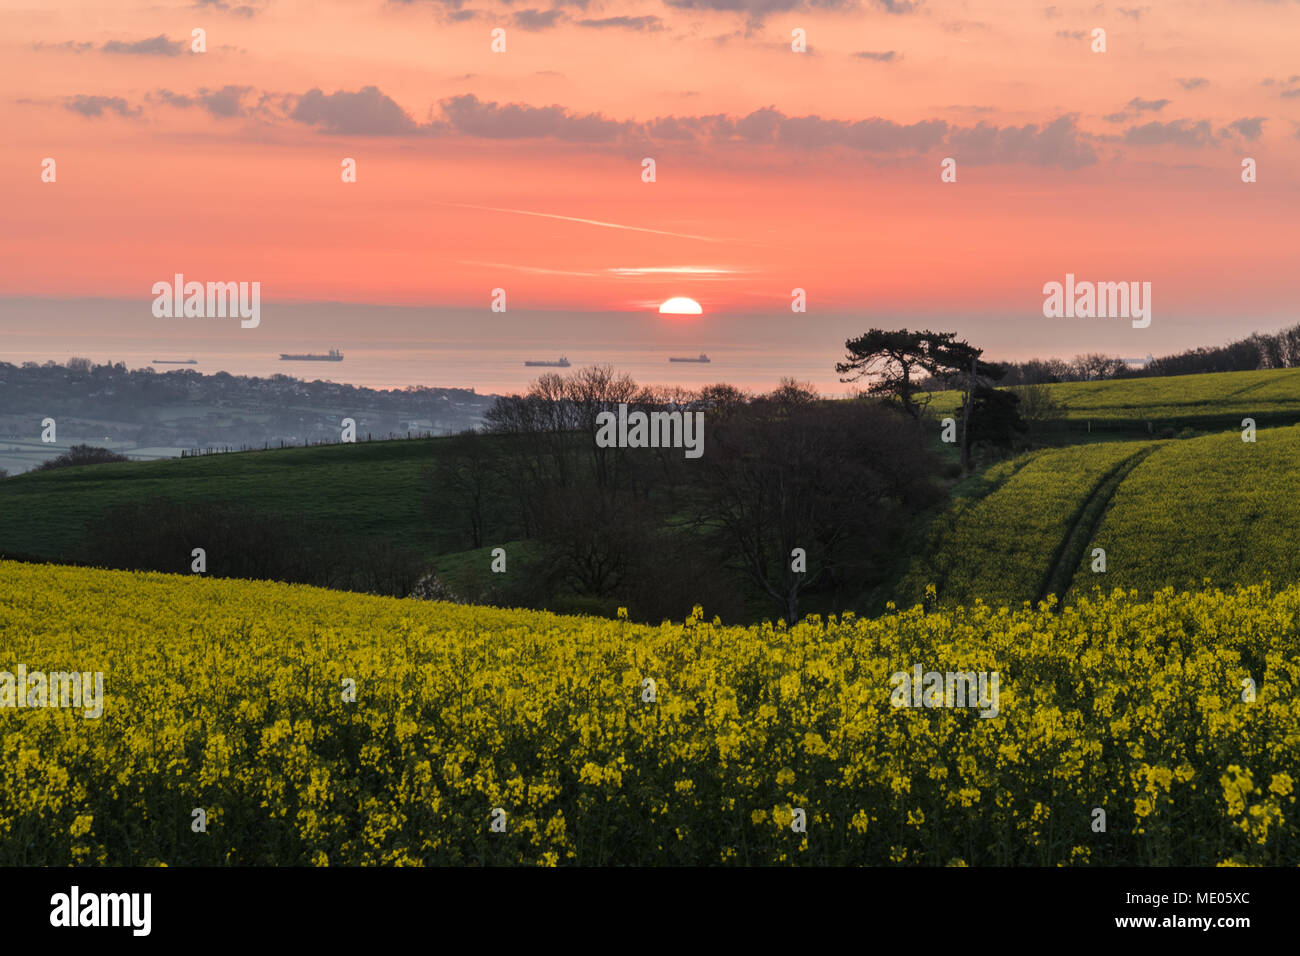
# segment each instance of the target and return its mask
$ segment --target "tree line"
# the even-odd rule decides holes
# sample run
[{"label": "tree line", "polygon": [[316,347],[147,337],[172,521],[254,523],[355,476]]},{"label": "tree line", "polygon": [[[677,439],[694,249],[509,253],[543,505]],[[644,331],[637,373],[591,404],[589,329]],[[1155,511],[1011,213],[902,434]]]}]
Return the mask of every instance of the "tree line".
[{"label": "tree line", "polygon": [[[887,577],[902,537],[916,516],[940,499],[944,463],[935,451],[937,433],[910,410],[882,400],[824,401],[812,386],[787,379],[771,392],[753,393],[725,384],[693,390],[644,386],[606,365],[540,376],[524,394],[502,398],[487,412],[487,428],[444,440],[429,473],[431,507],[461,518],[459,547],[478,548],[523,539],[523,555],[505,576],[482,572],[477,598],[522,605],[608,612],[621,605],[637,620],[683,619],[697,602],[728,619],[753,619],[773,612],[794,621],[809,598],[821,610],[853,608]],[[598,415],[624,404],[632,411],[704,411],[704,454],[687,460],[681,448],[600,448],[594,440]]]},{"label": "tree line", "polygon": [[[1121,357],[1095,353],[1079,354],[1071,360],[1034,358],[1023,362],[1007,362],[1002,385],[1013,386],[1125,378],[1139,378],[1300,367],[1300,323],[1275,333],[1257,333],[1221,346],[1199,347],[1160,357],[1154,357],[1143,365],[1132,364]],[[954,387],[952,377],[942,373],[928,379],[924,387],[928,390],[941,390]]]}]

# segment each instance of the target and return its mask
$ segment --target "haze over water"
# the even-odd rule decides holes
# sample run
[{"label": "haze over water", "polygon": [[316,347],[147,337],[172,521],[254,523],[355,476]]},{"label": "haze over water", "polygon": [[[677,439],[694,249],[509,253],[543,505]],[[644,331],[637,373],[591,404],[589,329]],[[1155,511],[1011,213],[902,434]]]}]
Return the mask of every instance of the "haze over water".
[{"label": "haze over water", "polygon": [[[772,388],[786,375],[813,382],[832,395],[847,392],[833,372],[845,334],[809,336],[806,328],[767,317],[735,316],[724,320],[601,313],[506,312],[328,304],[263,304],[260,327],[243,330],[233,318],[156,319],[144,303],[94,299],[71,302],[9,300],[0,303],[0,328],[5,329],[0,361],[64,362],[73,355],[143,368],[154,359],[196,359],[195,372],[264,376],[280,374],[379,388],[423,386],[472,388],[481,393],[508,393],[525,389],[540,373],[565,370],[524,366],[524,361],[568,358],[571,370],[590,364],[610,364],[645,384],[679,384],[690,387],[723,381],[756,389]],[[326,353],[331,347],[343,350],[344,362],[281,362],[280,353]],[[669,363],[670,356],[694,357],[707,352],[711,363]],[[839,324],[852,329],[860,321],[850,318]],[[746,340],[758,334],[762,345]],[[177,366],[154,366],[161,372]]]},{"label": "haze over water", "polygon": [[[873,326],[954,329],[998,360],[1040,356],[1070,357],[1078,351],[1107,351],[1129,358],[1184,345],[1188,330],[1171,321],[1138,339],[1125,323],[1028,321],[994,317],[966,318],[856,314],[719,314],[690,317],[622,312],[491,311],[349,304],[262,303],[260,326],[243,330],[237,318],[154,318],[148,299],[132,300],[0,299],[0,362],[64,362],[74,356],[144,368],[154,359],[197,359],[193,371],[267,377],[279,374],[385,389],[419,386],[472,388],[481,393],[506,394],[522,390],[542,372],[563,370],[523,366],[524,361],[568,358],[572,368],[607,363],[644,384],[695,386],[724,382],[755,390],[770,390],[785,376],[812,383],[826,396],[846,395],[852,387],[839,382],[833,364],[844,357],[844,340]],[[332,347],[344,351],[343,363],[279,361],[279,353],[325,353]],[[670,356],[696,357],[702,351],[713,360],[708,364],[669,363]],[[154,366],[160,372],[178,366]]]}]

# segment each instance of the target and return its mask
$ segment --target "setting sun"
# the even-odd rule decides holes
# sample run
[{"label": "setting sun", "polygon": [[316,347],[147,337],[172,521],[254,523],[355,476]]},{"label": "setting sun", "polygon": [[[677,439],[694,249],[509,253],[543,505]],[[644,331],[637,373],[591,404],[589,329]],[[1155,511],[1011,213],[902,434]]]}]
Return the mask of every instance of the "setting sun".
[{"label": "setting sun", "polygon": [[661,304],[659,314],[696,315],[702,314],[702,307],[694,300],[687,297],[673,297]]}]

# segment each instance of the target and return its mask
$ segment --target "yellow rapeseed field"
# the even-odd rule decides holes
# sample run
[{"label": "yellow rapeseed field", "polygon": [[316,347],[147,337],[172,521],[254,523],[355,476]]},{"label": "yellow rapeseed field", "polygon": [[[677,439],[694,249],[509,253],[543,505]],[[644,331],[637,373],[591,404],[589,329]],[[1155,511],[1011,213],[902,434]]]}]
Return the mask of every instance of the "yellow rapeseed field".
[{"label": "yellow rapeseed field", "polygon": [[[796,626],[726,627],[702,617],[654,628],[612,620],[387,599],[283,585],[0,563],[0,670],[103,672],[103,717],[66,707],[0,707],[0,864],[971,864],[1296,864],[1300,859],[1294,814],[1300,743],[1300,586],[1273,594],[1266,585],[1225,593],[1096,594],[1069,608],[906,610],[877,619],[809,619]],[[962,707],[891,707],[892,673],[923,670],[995,672],[1000,676],[997,716]]]}]

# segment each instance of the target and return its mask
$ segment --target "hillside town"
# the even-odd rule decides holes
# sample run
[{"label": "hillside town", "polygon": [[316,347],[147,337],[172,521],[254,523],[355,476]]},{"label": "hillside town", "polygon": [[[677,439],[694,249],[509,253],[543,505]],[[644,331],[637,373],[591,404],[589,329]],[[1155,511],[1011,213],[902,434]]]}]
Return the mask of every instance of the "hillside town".
[{"label": "hillside town", "polygon": [[[26,362],[20,365],[0,361],[0,468],[14,474],[31,469],[74,444],[85,443],[108,448],[137,460],[177,457],[187,453],[298,445],[339,440],[341,419],[353,418],[358,440],[453,434],[478,425],[495,398],[462,388],[409,387],[399,390],[380,390],[322,381],[306,381],[285,375],[262,378],[219,373],[206,375],[189,368],[160,372],[150,367],[128,370],[123,363],[93,365],[89,360],[72,358],[66,364]],[[41,423],[54,420],[53,442],[48,428]]]}]

